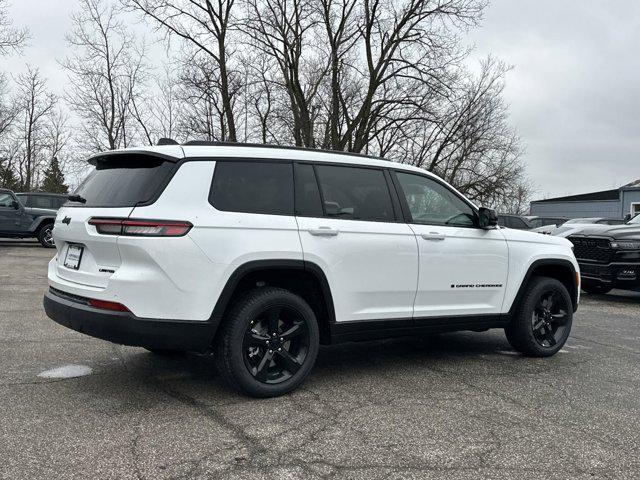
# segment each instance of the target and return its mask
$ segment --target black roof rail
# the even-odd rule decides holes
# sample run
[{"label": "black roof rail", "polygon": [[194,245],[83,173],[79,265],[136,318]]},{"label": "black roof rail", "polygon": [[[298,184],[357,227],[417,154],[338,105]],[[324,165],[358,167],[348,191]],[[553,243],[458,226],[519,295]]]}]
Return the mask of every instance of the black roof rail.
[{"label": "black roof rail", "polygon": [[279,149],[299,151],[315,152],[335,154],[358,157],[362,158],[389,161],[391,161],[387,159],[368,155],[360,153],[336,150],[321,149],[293,146],[287,146],[268,144],[250,143],[230,142],[212,141],[192,140],[181,144],[184,146],[213,146],[236,147],[266,148],[273,149]]}]

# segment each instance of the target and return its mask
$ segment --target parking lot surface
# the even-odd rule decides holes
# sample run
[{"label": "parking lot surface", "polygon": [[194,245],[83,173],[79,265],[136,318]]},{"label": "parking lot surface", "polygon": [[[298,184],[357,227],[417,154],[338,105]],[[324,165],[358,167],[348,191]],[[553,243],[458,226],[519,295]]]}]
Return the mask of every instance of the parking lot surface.
[{"label": "parking lot surface", "polygon": [[302,389],[285,397],[265,400],[248,399],[228,390],[217,375],[211,357],[195,355],[161,358],[142,349],[118,346],[67,330],[46,318],[41,303],[46,286],[46,265],[53,252],[33,242],[0,242],[0,478],[93,478],[144,479],[169,478],[414,479],[542,478],[547,479],[640,478],[640,294],[616,291],[606,296],[584,296],[568,344],[551,359],[528,359],[513,352],[500,330],[322,347],[316,367]]}]

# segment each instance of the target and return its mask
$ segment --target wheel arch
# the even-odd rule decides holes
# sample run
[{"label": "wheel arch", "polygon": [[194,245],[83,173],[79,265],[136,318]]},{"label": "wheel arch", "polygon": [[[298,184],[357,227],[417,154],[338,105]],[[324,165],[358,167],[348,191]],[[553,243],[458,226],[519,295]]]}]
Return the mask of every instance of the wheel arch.
[{"label": "wheel arch", "polygon": [[325,274],[321,267],[314,263],[302,260],[280,259],[250,261],[241,265],[230,275],[217,300],[209,321],[213,324],[215,331],[217,332],[226,315],[237,299],[245,292],[256,287],[259,282],[264,282],[265,286],[274,286],[284,288],[302,297],[311,307],[316,315],[320,332],[321,343],[331,343],[332,325],[335,321],[335,311],[330,287]]},{"label": "wheel arch", "polygon": [[579,287],[575,268],[571,261],[562,259],[542,259],[532,262],[523,278],[517,293],[509,309],[509,316],[512,318],[526,291],[530,280],[535,276],[544,276],[556,279],[562,283],[567,289],[571,297],[574,313],[577,309],[578,301]]},{"label": "wheel arch", "polygon": [[55,216],[41,216],[34,220],[28,230],[35,235],[39,232],[40,228],[47,224],[55,224]]}]

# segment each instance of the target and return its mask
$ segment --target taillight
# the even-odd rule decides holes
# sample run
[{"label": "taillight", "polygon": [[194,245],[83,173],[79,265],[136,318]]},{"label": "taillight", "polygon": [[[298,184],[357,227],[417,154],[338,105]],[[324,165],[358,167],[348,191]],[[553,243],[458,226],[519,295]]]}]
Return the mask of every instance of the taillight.
[{"label": "taillight", "polygon": [[191,222],[175,221],[151,220],[119,219],[117,218],[104,218],[94,217],[89,220],[89,224],[96,227],[97,232],[101,234],[113,235],[136,236],[163,237],[176,237],[183,236],[188,233],[192,226]]},{"label": "taillight", "polygon": [[89,305],[95,308],[107,310],[116,311],[129,312],[129,309],[125,306],[119,303],[115,302],[93,299],[88,299]]}]

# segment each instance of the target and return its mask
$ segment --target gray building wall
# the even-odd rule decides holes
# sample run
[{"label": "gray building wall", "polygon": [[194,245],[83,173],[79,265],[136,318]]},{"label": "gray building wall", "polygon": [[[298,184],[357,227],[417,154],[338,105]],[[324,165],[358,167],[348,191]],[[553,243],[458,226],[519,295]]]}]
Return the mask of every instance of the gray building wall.
[{"label": "gray building wall", "polygon": [[[631,203],[640,203],[640,189],[632,188],[634,189],[622,190],[622,196],[621,213],[623,217],[631,212]],[[638,207],[636,207],[637,212]]]},{"label": "gray building wall", "polygon": [[[600,201],[590,201],[548,202],[532,202],[530,205],[530,215],[543,216],[553,216],[570,218],[591,217],[623,218],[622,211],[622,206],[620,200],[604,200]],[[640,202],[640,190],[632,193],[638,193],[638,202]],[[628,212],[630,207],[628,205],[625,212]]]}]

